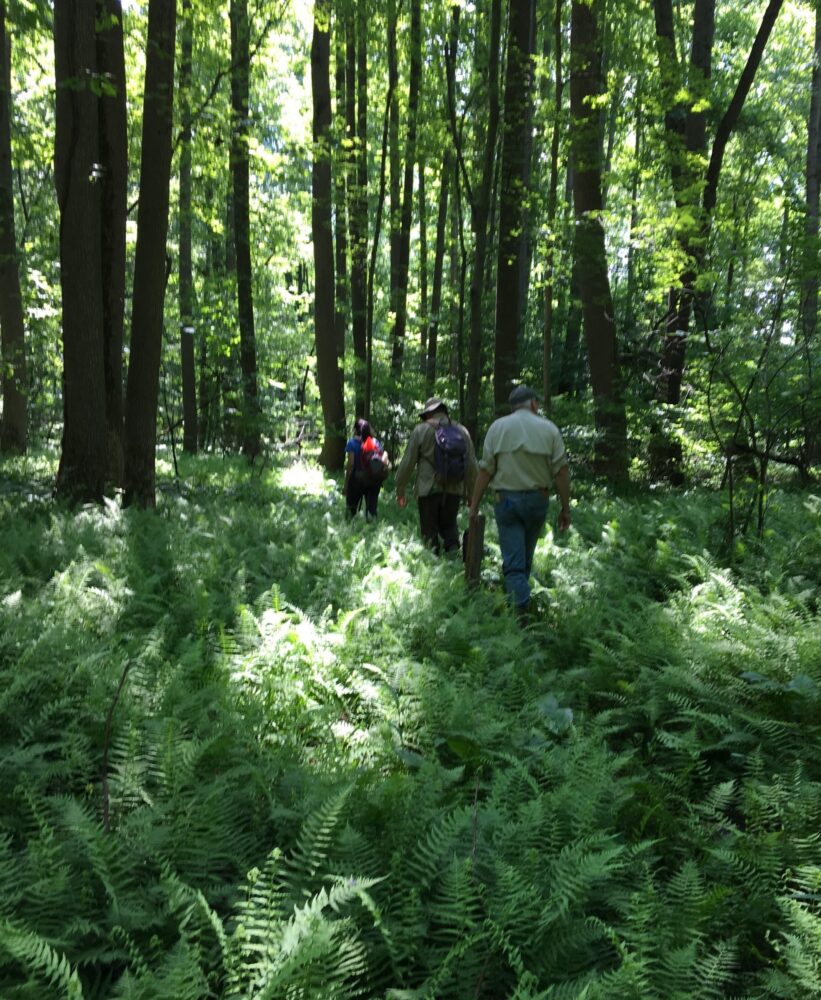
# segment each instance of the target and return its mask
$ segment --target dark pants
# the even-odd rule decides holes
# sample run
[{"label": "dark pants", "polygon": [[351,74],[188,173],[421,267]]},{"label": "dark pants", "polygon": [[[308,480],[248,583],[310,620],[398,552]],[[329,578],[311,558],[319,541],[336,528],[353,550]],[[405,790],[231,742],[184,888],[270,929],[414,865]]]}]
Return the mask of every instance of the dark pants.
[{"label": "dark pants", "polygon": [[496,519],[503,562],[505,588],[511,603],[519,608],[527,608],[530,598],[529,580],[536,546],[546,520],[548,501],[546,491],[536,490],[532,491],[500,491],[494,510]]},{"label": "dark pants", "polygon": [[461,494],[435,493],[418,499],[418,506],[420,522],[420,530],[423,542],[438,553],[440,549],[440,538],[445,551],[449,552],[460,548],[459,530],[457,523],[457,515],[462,498]]},{"label": "dark pants", "polygon": [[366,519],[369,520],[377,517],[377,509],[379,494],[382,486],[382,482],[372,483],[366,482],[360,473],[354,473],[350,478],[346,500],[348,516],[353,517],[357,512],[364,498]]}]

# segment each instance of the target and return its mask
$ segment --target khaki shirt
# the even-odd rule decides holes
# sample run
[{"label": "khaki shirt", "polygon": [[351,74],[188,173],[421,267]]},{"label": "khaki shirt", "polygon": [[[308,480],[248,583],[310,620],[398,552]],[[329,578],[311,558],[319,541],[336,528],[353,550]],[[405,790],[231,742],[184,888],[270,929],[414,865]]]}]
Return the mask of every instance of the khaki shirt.
[{"label": "khaki shirt", "polygon": [[[396,494],[402,496],[413,472],[416,468],[415,496],[420,497],[443,492],[443,485],[436,479],[434,454],[435,444],[435,430],[438,425],[447,423],[449,418],[442,413],[418,424],[412,432],[396,474]],[[444,491],[448,493],[471,496],[478,471],[474,447],[469,434],[464,426],[453,421],[453,425],[461,431],[467,442],[465,481],[445,485]]]},{"label": "khaki shirt", "polygon": [[491,475],[491,487],[496,490],[525,491],[540,489],[552,490],[556,475],[567,462],[565,449],[560,431],[551,421],[534,413],[527,407],[522,407],[492,423],[485,438],[482,459],[479,466]]}]

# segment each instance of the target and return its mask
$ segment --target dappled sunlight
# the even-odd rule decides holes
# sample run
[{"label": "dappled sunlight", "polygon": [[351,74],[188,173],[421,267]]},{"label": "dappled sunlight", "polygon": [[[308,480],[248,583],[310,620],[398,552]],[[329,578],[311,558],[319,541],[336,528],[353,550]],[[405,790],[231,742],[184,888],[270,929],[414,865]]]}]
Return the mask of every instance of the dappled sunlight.
[{"label": "dappled sunlight", "polygon": [[329,478],[319,465],[303,461],[296,461],[277,470],[273,480],[281,487],[304,494],[317,496],[326,495],[337,487],[335,482]]}]

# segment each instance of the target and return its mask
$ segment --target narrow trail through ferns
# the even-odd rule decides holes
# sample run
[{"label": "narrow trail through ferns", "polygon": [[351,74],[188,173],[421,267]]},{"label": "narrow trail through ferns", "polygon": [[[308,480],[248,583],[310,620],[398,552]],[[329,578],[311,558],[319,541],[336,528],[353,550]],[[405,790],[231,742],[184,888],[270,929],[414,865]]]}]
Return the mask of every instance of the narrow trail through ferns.
[{"label": "narrow trail through ferns", "polygon": [[491,528],[482,589],[467,593],[458,563],[437,559],[418,544],[414,514],[382,501],[378,525],[346,524],[335,484],[310,465],[283,464],[251,479],[230,463],[200,459],[185,468],[187,490],[166,489],[158,512],[122,511],[117,505],[71,512],[16,487],[0,494],[0,998],[169,998],[579,998],[795,998],[821,997],[821,499],[803,492],[773,495],[765,544],[737,550],[731,568],[718,560],[722,498],[707,492],[617,500],[594,492],[581,497],[569,538],[544,537],[535,556],[540,618],[523,632],[505,609]]}]

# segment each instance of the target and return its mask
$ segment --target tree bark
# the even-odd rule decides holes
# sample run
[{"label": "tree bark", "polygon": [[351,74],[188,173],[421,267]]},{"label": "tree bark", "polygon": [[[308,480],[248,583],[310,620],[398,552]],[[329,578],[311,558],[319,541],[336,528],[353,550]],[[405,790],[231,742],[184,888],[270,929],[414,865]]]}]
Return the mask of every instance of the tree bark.
[{"label": "tree bark", "polygon": [[550,174],[547,211],[547,239],[545,269],[543,332],[543,406],[548,413],[552,405],[552,369],[554,318],[553,306],[555,261],[558,240],[556,223],[559,171],[559,154],[563,113],[564,80],[562,74],[563,36],[562,28],[563,0],[555,0],[553,29],[554,52],[554,92],[553,125],[550,153]]},{"label": "tree bark", "polygon": [[[350,199],[351,301],[356,411],[357,415],[367,415],[367,371],[368,367],[367,330],[368,160],[367,125],[368,117],[367,39],[368,35],[367,0],[358,0],[355,30],[350,32],[349,39],[355,35],[356,82],[353,78],[354,56],[352,41],[348,43],[347,64],[347,111],[348,127],[355,136],[356,179]],[[355,122],[354,117],[354,95],[356,95]]]},{"label": "tree bark", "polygon": [[433,395],[435,385],[438,349],[438,337],[440,324],[445,250],[447,232],[448,206],[450,179],[453,168],[453,157],[451,151],[448,147],[443,155],[438,203],[430,318],[426,347],[425,372],[426,396]]},{"label": "tree bark", "polygon": [[422,64],[421,53],[421,0],[411,0],[410,55],[410,68],[405,156],[398,261],[396,310],[394,323],[392,368],[394,377],[398,379],[401,373],[407,324],[407,306],[410,251],[410,236],[413,202],[413,181],[416,163],[418,108]]},{"label": "tree bark", "polygon": [[346,112],[347,106],[346,83],[346,25],[344,17],[337,14],[334,19],[335,93],[336,98],[335,117],[335,133],[342,141],[335,144],[342,150],[333,161],[335,238],[335,319],[336,349],[339,367],[344,373],[344,362],[348,312],[348,289],[349,285],[348,268],[347,207],[347,178],[350,162],[348,142],[351,138],[346,131]]},{"label": "tree bark", "polygon": [[807,146],[805,180],[806,209],[805,222],[805,245],[801,297],[801,327],[805,342],[809,344],[813,340],[817,327],[819,296],[818,262],[819,258],[819,192],[821,188],[821,2],[816,7],[814,57],[811,81],[811,99],[807,130]]},{"label": "tree bark", "polygon": [[102,291],[108,470],[109,481],[122,485],[124,459],[123,350],[126,267],[126,241],[128,164],[126,81],[121,0],[98,0],[97,9],[98,26],[97,47],[98,70],[104,83],[99,102],[99,123],[102,201],[101,240]]},{"label": "tree bark", "polygon": [[343,388],[336,349],[334,302],[334,254],[332,230],[332,178],[329,142],[331,125],[330,63],[330,0],[315,0],[313,40],[311,50],[311,70],[313,107],[312,230],[315,270],[315,328],[318,382],[324,422],[324,438],[320,461],[329,470],[341,469],[344,463],[345,425]]},{"label": "tree bark", "polygon": [[181,63],[179,89],[181,132],[179,180],[179,299],[183,411],[183,450],[191,454],[196,454],[198,443],[198,420],[196,395],[195,336],[196,332],[192,256],[192,149],[191,93],[193,34],[192,0],[183,0],[182,8],[183,14],[181,37]]},{"label": "tree bark", "polygon": [[150,0],[149,6],[137,242],[135,255],[131,345],[126,395],[125,432],[125,505],[155,506],[155,460],[157,411],[163,328],[163,309],[166,279],[166,244],[168,223],[170,170],[172,153],[172,126],[176,14],[176,5],[165,0]]},{"label": "tree bark", "polygon": [[27,445],[26,360],[24,319],[20,283],[14,212],[13,173],[11,151],[11,44],[6,31],[6,0],[0,0],[0,55],[2,59],[0,85],[0,365],[2,373],[3,416],[0,425],[0,453],[25,453]]},{"label": "tree bark", "polygon": [[521,278],[527,251],[525,216],[528,194],[532,89],[532,42],[533,0],[509,0],[507,75],[504,99],[503,122],[495,336],[494,397],[497,415],[506,412],[508,396],[519,376],[520,366],[519,356],[525,305]]},{"label": "tree bark", "polygon": [[243,405],[242,422],[242,454],[252,461],[260,450],[260,415],[257,382],[257,367],[250,240],[249,163],[249,85],[250,79],[249,22],[246,0],[231,0],[230,7],[232,63],[231,71],[232,127],[231,161],[234,201],[234,236],[236,252],[238,315],[240,334],[240,357]]},{"label": "tree bark", "polygon": [[593,103],[600,92],[600,33],[594,8],[581,0],[573,0],[571,16],[571,65],[570,80],[574,177],[574,202],[576,222],[576,254],[578,260],[585,334],[589,360],[597,437],[594,454],[596,471],[619,486],[627,481],[626,413],[622,394],[617,343],[606,258],[604,231],[601,220],[601,118]]},{"label": "tree bark", "polygon": [[419,252],[420,322],[420,356],[419,369],[421,374],[425,376],[427,365],[427,346],[429,323],[428,296],[428,244],[427,191],[426,186],[425,163],[424,159],[420,159],[418,169]]},{"label": "tree bark", "polygon": [[386,23],[387,38],[388,90],[392,96],[389,107],[388,153],[389,175],[389,292],[390,314],[394,318],[392,324],[392,370],[395,376],[396,345],[395,340],[395,320],[399,307],[399,264],[401,233],[401,164],[398,84],[399,80],[397,44],[398,26],[398,0],[387,0]]},{"label": "tree bark", "polygon": [[100,501],[103,494],[106,475],[106,428],[101,259],[101,187],[94,182],[96,166],[100,161],[98,100],[90,85],[96,71],[96,0],[67,0],[54,6],[56,98],[55,181],[60,217],[60,251],[63,324],[63,387],[64,421],[61,459],[56,482],[57,494],[75,502]]},{"label": "tree bark", "polygon": [[496,159],[496,146],[499,118],[499,71],[502,0],[491,0],[489,47],[487,67],[488,105],[488,122],[484,137],[483,167],[479,189],[471,199],[471,226],[474,236],[474,256],[469,295],[470,305],[470,317],[465,424],[473,439],[477,437],[482,373],[482,351],[484,308],[485,272],[488,238],[488,221]]}]

